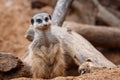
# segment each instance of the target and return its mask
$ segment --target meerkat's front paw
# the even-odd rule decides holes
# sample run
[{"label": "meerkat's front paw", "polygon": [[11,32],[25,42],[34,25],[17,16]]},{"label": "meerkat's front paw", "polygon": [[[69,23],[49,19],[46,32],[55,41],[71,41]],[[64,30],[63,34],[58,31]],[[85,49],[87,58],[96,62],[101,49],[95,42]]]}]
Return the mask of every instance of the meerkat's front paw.
[{"label": "meerkat's front paw", "polygon": [[78,71],[80,74],[81,75],[86,73],[90,73],[93,66],[94,66],[92,61],[89,59],[87,59],[86,62],[82,63],[79,68]]}]

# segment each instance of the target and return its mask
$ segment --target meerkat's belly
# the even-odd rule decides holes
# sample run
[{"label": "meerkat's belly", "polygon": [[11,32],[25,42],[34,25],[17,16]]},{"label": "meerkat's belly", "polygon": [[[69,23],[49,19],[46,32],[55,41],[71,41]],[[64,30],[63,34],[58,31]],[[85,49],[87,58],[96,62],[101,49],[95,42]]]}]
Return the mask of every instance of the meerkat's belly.
[{"label": "meerkat's belly", "polygon": [[63,55],[63,52],[60,44],[58,43],[56,44],[50,44],[50,45],[49,47],[43,46],[40,47],[40,48],[36,50],[32,50],[32,56],[31,60],[32,58],[32,62],[31,65],[32,63],[32,67],[31,69],[33,73],[33,76],[38,78],[42,77],[43,78],[52,78],[57,76],[61,76],[64,75],[65,67],[65,63]]}]

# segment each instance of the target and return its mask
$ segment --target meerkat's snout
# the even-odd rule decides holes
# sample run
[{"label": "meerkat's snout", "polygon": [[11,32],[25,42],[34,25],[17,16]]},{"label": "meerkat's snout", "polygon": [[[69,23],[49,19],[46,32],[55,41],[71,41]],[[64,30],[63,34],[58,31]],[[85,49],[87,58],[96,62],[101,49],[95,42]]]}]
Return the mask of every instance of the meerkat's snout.
[{"label": "meerkat's snout", "polygon": [[[51,16],[49,14],[45,13],[39,13],[41,14],[36,14],[36,15],[32,17],[31,22],[32,25],[34,29],[42,30],[47,29],[50,27],[51,23]],[[43,17],[43,15],[44,15],[44,16]]]}]

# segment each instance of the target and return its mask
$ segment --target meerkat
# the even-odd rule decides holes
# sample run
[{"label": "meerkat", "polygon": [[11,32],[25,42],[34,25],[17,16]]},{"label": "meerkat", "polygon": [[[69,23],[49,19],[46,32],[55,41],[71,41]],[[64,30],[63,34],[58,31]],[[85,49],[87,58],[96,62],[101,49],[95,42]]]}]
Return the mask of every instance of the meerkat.
[{"label": "meerkat", "polygon": [[45,79],[53,78],[59,76],[64,76],[65,74],[65,70],[66,66],[65,62],[64,57],[62,46],[60,41],[57,37],[53,35],[51,30],[52,26],[51,21],[51,16],[49,14],[45,13],[40,13],[35,15],[34,15],[31,20],[31,28],[34,30],[35,34],[34,32],[35,37],[34,35],[34,40],[32,42],[29,46],[29,53],[25,59],[24,61],[31,66],[31,71],[33,75],[34,78],[47,78]]}]

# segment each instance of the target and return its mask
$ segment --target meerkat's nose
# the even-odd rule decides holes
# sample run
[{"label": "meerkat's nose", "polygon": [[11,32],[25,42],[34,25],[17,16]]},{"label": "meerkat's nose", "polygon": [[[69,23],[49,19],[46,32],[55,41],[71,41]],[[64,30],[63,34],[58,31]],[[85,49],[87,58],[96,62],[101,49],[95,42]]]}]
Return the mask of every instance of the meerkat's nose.
[{"label": "meerkat's nose", "polygon": [[44,24],[44,26],[47,26],[47,24]]},{"label": "meerkat's nose", "polygon": [[44,20],[43,22],[43,25],[46,26],[47,26],[47,24]]}]

